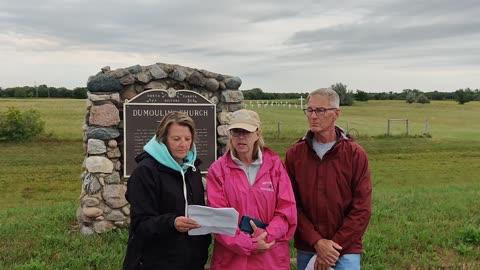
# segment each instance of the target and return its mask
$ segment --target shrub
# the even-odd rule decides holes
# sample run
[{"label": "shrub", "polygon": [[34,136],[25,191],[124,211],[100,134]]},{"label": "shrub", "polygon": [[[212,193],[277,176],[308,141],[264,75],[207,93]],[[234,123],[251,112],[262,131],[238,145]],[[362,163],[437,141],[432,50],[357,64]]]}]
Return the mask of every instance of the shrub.
[{"label": "shrub", "polygon": [[462,89],[460,89],[455,92],[455,99],[458,103],[458,104],[462,105],[473,100],[473,92],[468,88],[464,90]]},{"label": "shrub", "polygon": [[430,103],[430,101],[426,95],[422,93],[422,94],[419,95],[416,100],[417,103],[425,104],[426,103]]},{"label": "shrub", "polygon": [[39,112],[33,109],[22,112],[14,107],[8,107],[7,111],[3,113],[0,113],[0,141],[13,141],[26,140],[40,134],[44,131],[45,122],[41,118]]},{"label": "shrub", "polygon": [[414,103],[416,98],[416,96],[414,92],[409,92],[406,96],[406,102],[410,104]]}]

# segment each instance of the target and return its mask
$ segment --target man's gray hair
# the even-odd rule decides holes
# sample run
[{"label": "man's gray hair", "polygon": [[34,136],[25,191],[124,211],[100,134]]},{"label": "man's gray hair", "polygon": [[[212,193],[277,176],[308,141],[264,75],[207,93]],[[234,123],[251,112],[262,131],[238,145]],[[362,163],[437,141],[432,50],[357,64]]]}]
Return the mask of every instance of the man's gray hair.
[{"label": "man's gray hair", "polygon": [[338,94],[331,88],[321,88],[311,92],[308,96],[306,100],[308,104],[308,102],[312,96],[324,96],[328,97],[328,98],[330,105],[336,108],[339,108],[340,102],[340,100]]}]

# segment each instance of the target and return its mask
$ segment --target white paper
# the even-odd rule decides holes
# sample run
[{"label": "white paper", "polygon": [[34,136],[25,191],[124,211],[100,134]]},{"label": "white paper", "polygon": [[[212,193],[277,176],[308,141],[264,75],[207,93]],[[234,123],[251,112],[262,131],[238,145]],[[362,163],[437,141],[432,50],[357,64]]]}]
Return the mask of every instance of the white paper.
[{"label": "white paper", "polygon": [[201,227],[189,230],[188,233],[190,235],[203,235],[211,233],[228,234],[226,235],[234,236],[238,225],[238,219],[239,213],[233,208],[215,208],[197,205],[188,205],[188,217],[196,221]]},{"label": "white paper", "polygon": [[[314,257],[313,255],[306,267],[305,270],[314,270],[314,266],[317,256],[318,255],[314,255]],[[329,268],[332,270],[334,270],[334,268]]]}]

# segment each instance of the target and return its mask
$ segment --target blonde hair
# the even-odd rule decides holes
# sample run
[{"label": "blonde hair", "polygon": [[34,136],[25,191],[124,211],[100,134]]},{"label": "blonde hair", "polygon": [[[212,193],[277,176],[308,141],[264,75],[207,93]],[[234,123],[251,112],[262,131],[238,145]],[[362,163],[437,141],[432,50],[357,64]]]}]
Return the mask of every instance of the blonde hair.
[{"label": "blonde hair", "polygon": [[169,129],[172,124],[177,124],[183,126],[188,127],[192,135],[192,144],[190,148],[193,146],[193,142],[196,142],[197,136],[195,128],[195,124],[192,118],[183,112],[177,111],[172,111],[167,114],[160,122],[155,132],[157,141],[166,144],[167,140],[167,137]]},{"label": "blonde hair", "polygon": [[306,101],[308,104],[308,102],[312,96],[324,96],[328,98],[330,105],[338,109],[339,109],[340,101],[338,94],[332,89],[330,88],[321,88],[311,92],[307,97]]}]

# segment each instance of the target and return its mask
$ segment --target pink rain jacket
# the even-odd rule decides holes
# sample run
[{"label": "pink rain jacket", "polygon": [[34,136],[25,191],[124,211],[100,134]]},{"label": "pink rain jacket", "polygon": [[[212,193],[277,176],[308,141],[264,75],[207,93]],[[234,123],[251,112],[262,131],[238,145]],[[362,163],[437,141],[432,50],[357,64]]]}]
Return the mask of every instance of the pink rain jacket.
[{"label": "pink rain jacket", "polygon": [[257,241],[248,234],[237,229],[235,236],[216,234],[211,266],[211,270],[222,269],[234,270],[257,269],[290,269],[290,258],[289,241],[293,236],[296,227],[297,217],[295,200],[289,177],[279,157],[271,149],[263,148],[263,162],[260,167],[253,186],[250,186],[245,172],[232,160],[230,152],[228,152],[210,166],[207,177],[207,189],[208,205],[212,207],[234,207],[239,213],[239,223],[242,216],[246,215],[260,220],[269,224],[266,228],[268,235],[265,242],[277,241],[267,252],[257,252]]}]

